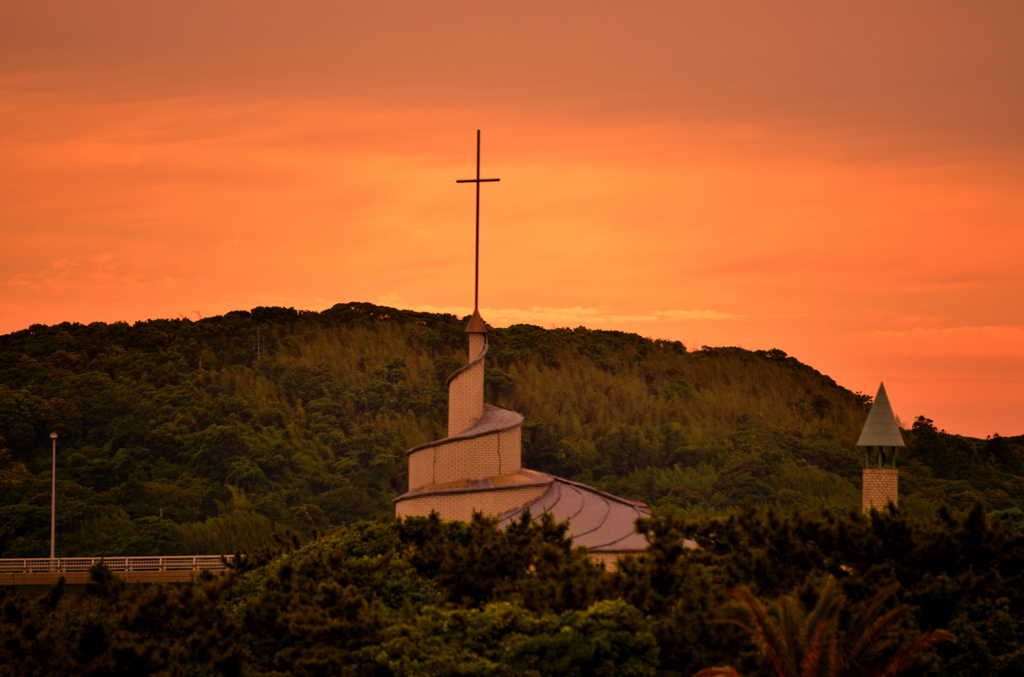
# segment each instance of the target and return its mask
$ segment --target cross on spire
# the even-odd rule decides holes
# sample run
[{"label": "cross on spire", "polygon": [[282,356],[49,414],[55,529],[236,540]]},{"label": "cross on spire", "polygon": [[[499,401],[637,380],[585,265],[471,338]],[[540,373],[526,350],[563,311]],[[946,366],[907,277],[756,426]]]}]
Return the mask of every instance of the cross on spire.
[{"label": "cross on spire", "polygon": [[475,267],[474,302],[474,318],[479,317],[478,306],[479,272],[479,218],[480,196],[480,184],[483,182],[496,182],[501,180],[497,178],[484,179],[480,178],[480,130],[477,130],[477,148],[476,179],[456,180],[457,183],[476,183],[476,244]]}]

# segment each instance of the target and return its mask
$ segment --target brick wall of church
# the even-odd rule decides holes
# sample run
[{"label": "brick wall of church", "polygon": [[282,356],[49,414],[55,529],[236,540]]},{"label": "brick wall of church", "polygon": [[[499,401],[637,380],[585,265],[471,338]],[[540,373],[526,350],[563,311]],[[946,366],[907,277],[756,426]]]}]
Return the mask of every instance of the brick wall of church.
[{"label": "brick wall of church", "polygon": [[401,500],[396,505],[396,515],[400,517],[425,516],[436,510],[442,519],[467,521],[471,519],[473,512],[477,511],[489,516],[497,516],[509,510],[523,506],[543,496],[550,489],[550,484],[513,487],[476,492],[433,494]]},{"label": "brick wall of church", "polygon": [[521,453],[522,446],[521,437],[521,427],[517,425],[513,428],[500,432],[500,470],[499,474],[504,474],[514,472],[522,468]]},{"label": "brick wall of church", "polygon": [[410,491],[430,484],[434,484],[435,453],[436,447],[430,447],[413,453],[408,456],[408,487]]},{"label": "brick wall of church", "polygon": [[409,455],[409,490],[432,484],[445,483],[471,479],[480,479],[515,472],[521,468],[521,428],[517,427],[466,440],[459,440],[417,451]]},{"label": "brick wall of church", "polygon": [[898,505],[898,469],[866,469],[862,471],[863,475],[862,510],[866,513],[873,508],[879,510],[884,509],[888,501],[892,501],[893,505]]},{"label": "brick wall of church", "polygon": [[[449,408],[448,437],[453,436],[469,428],[484,414],[484,359],[464,372],[460,373],[449,385]],[[484,334],[469,334],[469,361],[475,359],[484,348]]]}]

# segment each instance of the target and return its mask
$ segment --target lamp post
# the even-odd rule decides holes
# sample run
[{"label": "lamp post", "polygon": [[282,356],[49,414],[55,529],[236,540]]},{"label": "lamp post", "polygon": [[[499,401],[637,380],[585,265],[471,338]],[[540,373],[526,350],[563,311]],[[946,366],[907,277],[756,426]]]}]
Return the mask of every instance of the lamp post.
[{"label": "lamp post", "polygon": [[50,559],[55,560],[55,521],[56,499],[56,444],[58,436],[57,432],[52,432],[50,436],[53,442],[52,488],[51,523],[51,538]]}]

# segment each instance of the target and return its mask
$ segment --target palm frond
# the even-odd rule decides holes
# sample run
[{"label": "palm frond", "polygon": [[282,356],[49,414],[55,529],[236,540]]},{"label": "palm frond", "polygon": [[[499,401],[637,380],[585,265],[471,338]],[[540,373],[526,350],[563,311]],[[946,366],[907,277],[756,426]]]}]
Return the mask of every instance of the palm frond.
[{"label": "palm frond", "polygon": [[885,677],[893,677],[904,671],[908,667],[910,660],[936,644],[949,641],[956,642],[956,636],[944,630],[934,630],[923,634],[911,643],[902,646],[887,664],[881,674]]},{"label": "palm frond", "polygon": [[726,666],[724,667],[714,667],[706,668],[694,674],[693,677],[742,677],[732,666]]},{"label": "palm frond", "polygon": [[720,618],[720,622],[732,623],[745,629],[775,668],[777,676],[787,675],[785,658],[787,651],[785,640],[780,636],[765,607],[757,597],[744,585],[732,592],[738,603],[726,604],[720,611],[724,617]]}]

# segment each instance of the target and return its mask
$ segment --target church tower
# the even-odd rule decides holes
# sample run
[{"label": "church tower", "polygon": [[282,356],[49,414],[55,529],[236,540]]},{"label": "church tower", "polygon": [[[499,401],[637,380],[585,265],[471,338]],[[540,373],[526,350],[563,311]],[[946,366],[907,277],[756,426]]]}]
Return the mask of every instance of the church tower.
[{"label": "church tower", "polygon": [[484,404],[484,362],[488,347],[486,328],[478,312],[474,312],[466,329],[469,339],[469,362],[447,378],[449,397],[448,437],[421,445],[407,451],[409,466],[409,491],[396,499],[396,514],[401,517],[414,515],[425,516],[436,510],[442,519],[469,520],[474,510],[495,516],[530,503],[547,492],[553,479],[545,474],[524,470],[521,466],[521,427],[524,417],[516,412]]},{"label": "church tower", "polygon": [[[891,501],[895,507],[898,503],[898,472],[895,467],[896,449],[905,447],[904,442],[883,384],[881,383],[856,446],[865,449],[865,468],[863,472],[862,509],[865,513],[873,509],[881,510]],[[872,467],[872,456],[873,452],[877,460],[877,467]],[[890,464],[889,468],[884,467],[887,460]]]},{"label": "church tower", "polygon": [[460,182],[477,183],[477,261],[474,311],[466,328],[469,346],[468,363],[448,376],[449,408],[447,437],[408,449],[408,491],[394,500],[397,517],[427,516],[436,511],[441,519],[469,521],[475,511],[498,519],[499,527],[504,528],[528,509],[535,518],[548,511],[557,522],[568,522],[568,533],[575,545],[587,547],[593,560],[614,568],[619,557],[643,551],[648,543],[635,529],[636,518],[650,514],[645,502],[621,498],[579,483],[521,467],[521,413],[484,404],[484,374],[488,344],[487,329],[478,309],[479,271],[479,183],[498,179],[480,179],[480,136],[477,132],[477,178]]}]

